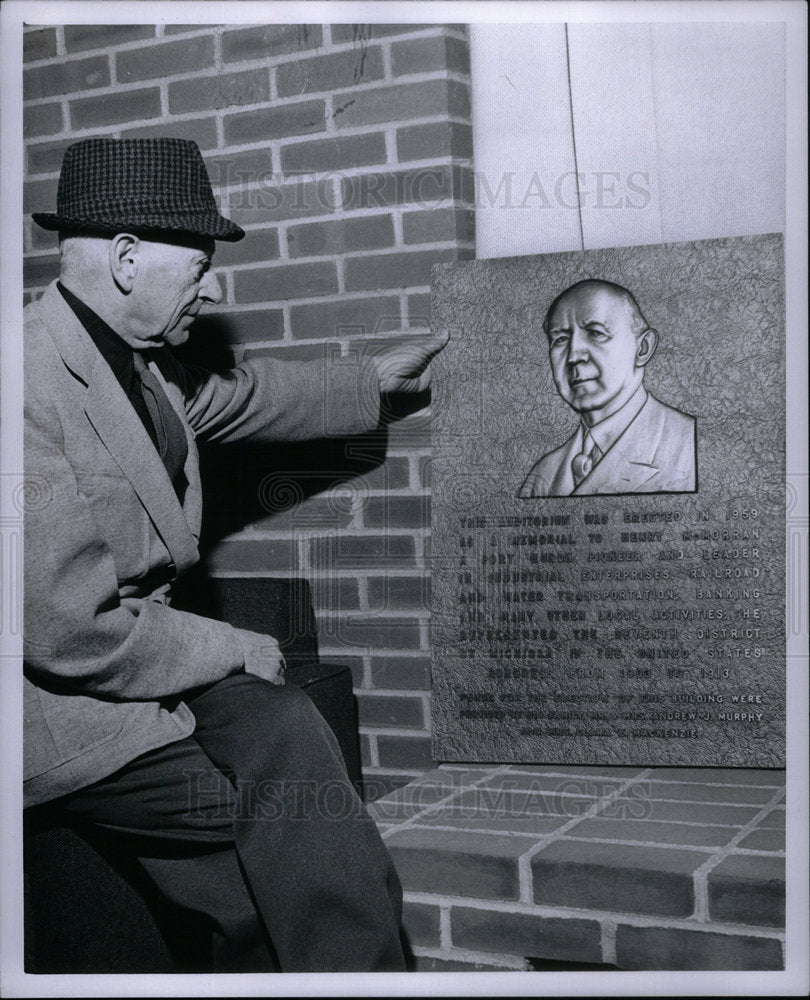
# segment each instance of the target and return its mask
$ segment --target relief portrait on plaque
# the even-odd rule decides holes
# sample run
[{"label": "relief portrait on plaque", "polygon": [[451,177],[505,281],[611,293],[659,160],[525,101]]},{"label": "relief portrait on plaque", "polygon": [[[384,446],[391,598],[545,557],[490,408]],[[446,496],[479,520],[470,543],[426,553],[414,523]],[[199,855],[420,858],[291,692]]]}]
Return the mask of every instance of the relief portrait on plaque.
[{"label": "relief portrait on plaque", "polygon": [[659,334],[647,321],[632,291],[608,280],[590,278],[579,281],[561,292],[549,306],[543,325],[554,383],[560,396],[580,419],[575,429],[564,443],[545,454],[534,464],[517,493],[520,498],[557,497],[576,495],[696,492],[696,418],[656,398],[644,385],[645,372],[658,346]]}]

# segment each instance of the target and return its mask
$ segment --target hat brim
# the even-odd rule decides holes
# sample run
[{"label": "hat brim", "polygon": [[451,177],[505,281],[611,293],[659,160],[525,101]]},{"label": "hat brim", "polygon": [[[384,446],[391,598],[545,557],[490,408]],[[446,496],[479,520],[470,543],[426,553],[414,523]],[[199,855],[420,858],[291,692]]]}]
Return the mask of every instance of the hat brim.
[{"label": "hat brim", "polygon": [[168,225],[165,218],[150,216],[126,220],[77,219],[61,216],[55,213],[32,213],[32,220],[42,228],[53,231],[62,230],[110,236],[120,232],[146,233],[160,235],[169,240],[172,235],[204,237],[230,242],[240,241],[245,235],[245,231],[235,223],[215,213],[196,214],[187,217],[175,216]]}]

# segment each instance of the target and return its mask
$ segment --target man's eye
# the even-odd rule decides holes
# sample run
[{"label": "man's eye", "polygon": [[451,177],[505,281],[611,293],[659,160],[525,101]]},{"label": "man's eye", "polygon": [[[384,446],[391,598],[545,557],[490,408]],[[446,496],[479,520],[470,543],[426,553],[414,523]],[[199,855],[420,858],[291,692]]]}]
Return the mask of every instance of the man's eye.
[{"label": "man's eye", "polygon": [[588,333],[591,339],[599,342],[603,342],[609,339],[608,334],[601,330],[596,328],[588,328]]},{"label": "man's eye", "polygon": [[566,334],[557,334],[552,336],[550,343],[550,347],[556,347],[563,346],[567,344],[569,340],[569,336]]}]

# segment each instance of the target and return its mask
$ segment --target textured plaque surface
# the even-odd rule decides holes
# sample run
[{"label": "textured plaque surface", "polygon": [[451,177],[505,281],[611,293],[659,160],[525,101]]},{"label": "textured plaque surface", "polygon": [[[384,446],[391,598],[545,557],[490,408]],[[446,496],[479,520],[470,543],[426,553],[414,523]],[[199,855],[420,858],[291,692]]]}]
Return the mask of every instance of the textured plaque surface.
[{"label": "textured plaque surface", "polygon": [[[452,341],[434,363],[433,610],[432,618],[434,755],[438,760],[783,767],[784,763],[785,677],[784,303],[782,237],[769,235],[440,265],[434,269],[432,304],[434,328],[449,327]],[[645,410],[611,443],[579,486],[565,480],[562,456],[581,419],[555,388],[543,319],[554,297],[585,277],[605,279],[631,291],[659,340],[644,373],[643,390],[660,404],[658,419],[641,444],[629,446]],[[604,335],[588,326],[594,356]],[[588,376],[588,356],[577,370]]]}]

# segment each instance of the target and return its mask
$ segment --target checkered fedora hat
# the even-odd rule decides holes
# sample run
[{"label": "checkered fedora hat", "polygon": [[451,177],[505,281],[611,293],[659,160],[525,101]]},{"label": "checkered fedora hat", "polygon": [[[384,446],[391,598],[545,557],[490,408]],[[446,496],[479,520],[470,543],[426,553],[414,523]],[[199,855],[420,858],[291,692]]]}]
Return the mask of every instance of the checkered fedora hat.
[{"label": "checkered fedora hat", "polygon": [[65,152],[58,185],[56,213],[33,213],[32,217],[37,224],[48,230],[75,230],[105,235],[123,231],[140,230],[208,237],[234,242],[245,236],[241,227],[220,215],[201,153],[196,142],[175,138],[130,139],[93,138],[75,142]]}]

